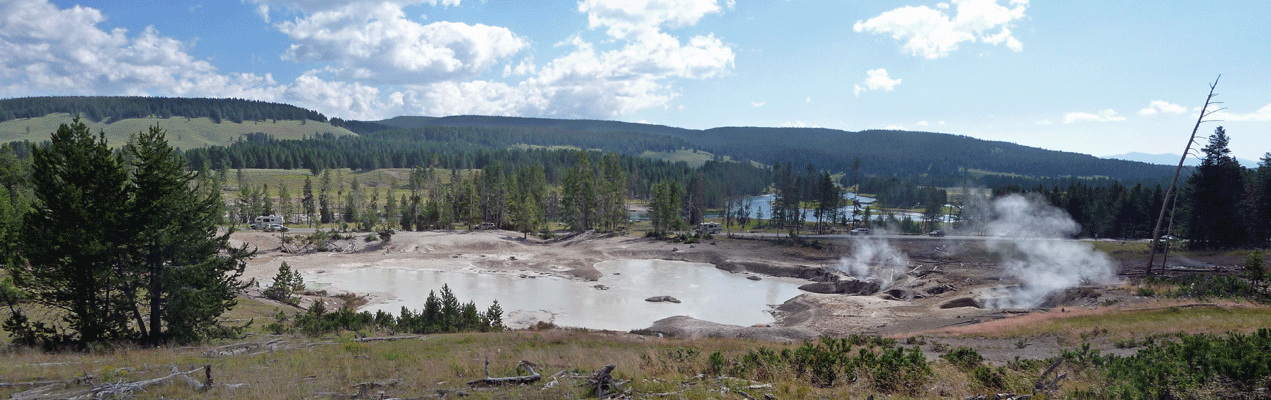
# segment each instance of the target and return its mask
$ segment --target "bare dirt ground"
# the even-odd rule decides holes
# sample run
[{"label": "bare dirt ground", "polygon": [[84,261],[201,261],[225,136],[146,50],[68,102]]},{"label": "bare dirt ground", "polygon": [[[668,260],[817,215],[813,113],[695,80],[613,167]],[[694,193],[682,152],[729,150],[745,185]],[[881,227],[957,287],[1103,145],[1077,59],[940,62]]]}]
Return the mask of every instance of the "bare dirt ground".
[{"label": "bare dirt ground", "polygon": [[[842,256],[853,251],[852,241],[841,241],[821,249],[771,244],[757,240],[718,238],[691,245],[626,236],[587,233],[545,240],[506,231],[467,231],[399,232],[388,242],[367,242],[358,237],[332,242],[326,252],[298,251],[296,246],[283,246],[282,233],[236,232],[231,240],[258,249],[258,256],[249,262],[245,277],[269,283],[282,262],[301,272],[322,273],[385,265],[426,270],[462,271],[530,277],[553,276],[592,281],[600,275],[593,264],[613,259],[655,259],[709,263],[729,272],[822,281],[829,275],[843,276],[833,268]],[[656,322],[649,331],[682,337],[733,336],[767,340],[796,341],[823,335],[873,334],[901,338],[920,335],[939,336],[948,329],[1039,311],[1035,310],[993,310],[978,307],[977,299],[985,291],[1004,285],[1020,284],[1004,275],[994,256],[975,251],[972,240],[892,240],[909,259],[908,273],[889,289],[874,295],[858,295],[803,293],[774,310],[776,322],[767,327],[738,327],[678,316]],[[1037,338],[1022,346],[1014,340],[951,338],[943,342],[980,348],[988,359],[1000,362],[1019,356],[1053,357],[1061,346],[1054,338]],[[1096,308],[1111,301],[1127,307],[1143,300],[1122,287],[1106,286],[1071,289],[1051,299],[1047,305],[1057,308]],[[535,324],[538,315],[514,315],[507,318],[514,326]],[[1139,260],[1123,260],[1127,271],[1138,267]],[[375,300],[385,293],[357,293]],[[1195,261],[1211,266],[1228,260]]]}]

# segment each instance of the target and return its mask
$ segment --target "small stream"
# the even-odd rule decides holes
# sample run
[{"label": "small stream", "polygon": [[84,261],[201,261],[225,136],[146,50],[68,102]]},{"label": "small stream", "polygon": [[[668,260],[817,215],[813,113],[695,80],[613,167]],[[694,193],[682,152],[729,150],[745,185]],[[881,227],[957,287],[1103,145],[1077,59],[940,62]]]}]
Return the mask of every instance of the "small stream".
[{"label": "small stream", "polygon": [[[397,315],[403,305],[415,311],[421,309],[430,291],[439,291],[445,283],[461,302],[473,301],[482,312],[497,298],[504,312],[505,321],[517,311],[544,311],[553,314],[555,325],[624,331],[649,327],[654,321],[670,316],[683,315],[714,322],[746,326],[774,322],[768,310],[801,293],[797,288],[803,282],[795,279],[766,277],[758,281],[749,280],[746,275],[721,271],[710,264],[657,260],[615,260],[596,263],[595,268],[603,275],[599,280],[588,282],[555,277],[522,278],[510,275],[468,272],[419,270],[376,266],[335,273],[304,274],[305,281],[312,289],[335,288],[354,293],[382,293],[391,296],[387,301],[362,307],[364,311],[382,310]],[[676,297],[682,303],[646,302],[645,298],[665,295]]]}]

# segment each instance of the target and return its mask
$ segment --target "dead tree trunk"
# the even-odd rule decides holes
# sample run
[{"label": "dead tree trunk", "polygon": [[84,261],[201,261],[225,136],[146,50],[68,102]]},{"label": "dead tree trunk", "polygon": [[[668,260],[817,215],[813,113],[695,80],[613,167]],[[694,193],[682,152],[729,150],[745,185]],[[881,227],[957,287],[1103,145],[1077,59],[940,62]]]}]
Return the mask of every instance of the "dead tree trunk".
[{"label": "dead tree trunk", "polygon": [[1215,95],[1214,90],[1221,76],[1220,74],[1210,86],[1211,88],[1206,101],[1203,107],[1171,181],[1171,185],[1167,190],[1164,196],[1164,200],[1152,233],[1153,237],[1150,253],[1149,261],[1146,267],[1146,275],[1152,275],[1159,242],[1162,233],[1161,229],[1166,217],[1167,211],[1172,199],[1177,195],[1177,181],[1186,159],[1190,154],[1190,150],[1195,141],[1196,134],[1201,123],[1205,122],[1206,117],[1224,109],[1222,108],[1216,109],[1212,111],[1208,111],[1208,107],[1212,104],[1220,103],[1211,101]]}]

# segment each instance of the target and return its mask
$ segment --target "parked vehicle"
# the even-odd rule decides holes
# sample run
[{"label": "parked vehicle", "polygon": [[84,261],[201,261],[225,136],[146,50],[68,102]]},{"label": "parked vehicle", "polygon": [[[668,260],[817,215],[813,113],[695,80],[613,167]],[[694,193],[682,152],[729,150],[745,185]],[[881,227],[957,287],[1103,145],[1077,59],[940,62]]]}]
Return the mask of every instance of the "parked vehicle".
[{"label": "parked vehicle", "polygon": [[711,222],[705,222],[700,224],[699,224],[695,231],[698,234],[704,235],[707,234],[718,234],[722,232],[722,228],[719,223]]},{"label": "parked vehicle", "polygon": [[947,234],[942,230],[937,230],[929,232],[929,236],[934,237],[943,237]]},{"label": "parked vehicle", "polygon": [[488,230],[495,229],[496,227],[494,223],[490,222],[484,222],[480,224],[472,226],[471,230]]},{"label": "parked vehicle", "polygon": [[290,229],[284,225],[278,224],[268,224],[264,229],[265,232],[288,232]]},{"label": "parked vehicle", "polygon": [[263,229],[270,225],[276,224],[279,225],[284,224],[285,222],[283,217],[278,215],[268,215],[266,216],[257,216],[254,220],[249,226],[250,229]]},{"label": "parked vehicle", "polygon": [[850,231],[850,235],[869,235],[871,231],[867,228],[856,228]]}]

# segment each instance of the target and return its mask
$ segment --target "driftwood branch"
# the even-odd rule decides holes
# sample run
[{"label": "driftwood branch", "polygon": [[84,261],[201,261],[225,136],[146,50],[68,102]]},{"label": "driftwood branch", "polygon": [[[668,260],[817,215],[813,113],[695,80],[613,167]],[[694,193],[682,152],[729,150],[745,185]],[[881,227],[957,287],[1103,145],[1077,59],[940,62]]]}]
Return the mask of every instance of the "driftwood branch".
[{"label": "driftwood branch", "polygon": [[607,365],[596,372],[586,385],[593,387],[597,398],[606,399],[610,391],[616,391],[616,385],[612,378],[611,373],[616,367],[615,365]]},{"label": "driftwood branch", "polygon": [[1034,396],[1038,391],[1047,392],[1057,389],[1058,382],[1067,377],[1067,374],[1060,374],[1052,380],[1047,381],[1047,376],[1053,372],[1062,364],[1065,359],[1061,357],[1040,375],[1034,386]]},{"label": "driftwood branch", "polygon": [[530,375],[505,377],[490,377],[488,369],[488,357],[485,364],[486,378],[468,382],[468,386],[493,386],[513,384],[518,385],[532,383],[541,379],[541,375],[534,369],[534,364],[527,361],[523,361],[517,366],[525,367],[530,373]]},{"label": "driftwood branch", "polygon": [[[205,391],[213,387],[210,364],[183,372],[172,366],[171,373],[165,376],[146,380],[131,382],[120,381],[112,383],[109,382],[93,386],[91,377],[83,377],[65,381],[30,382],[12,385],[13,388],[19,385],[32,386],[43,385],[36,388],[14,394],[9,398],[26,400],[43,399],[83,399],[124,398],[170,379],[178,379],[198,391]],[[205,378],[203,382],[188,376],[203,369]],[[92,386],[88,388],[74,389],[66,392],[68,386],[82,383]],[[246,386],[246,384],[233,384],[229,385],[221,384],[220,387],[235,388]]]},{"label": "driftwood branch", "polygon": [[406,340],[410,339],[427,338],[422,335],[404,335],[402,336],[372,337],[366,337],[354,339],[355,342],[372,342],[387,341]]}]

